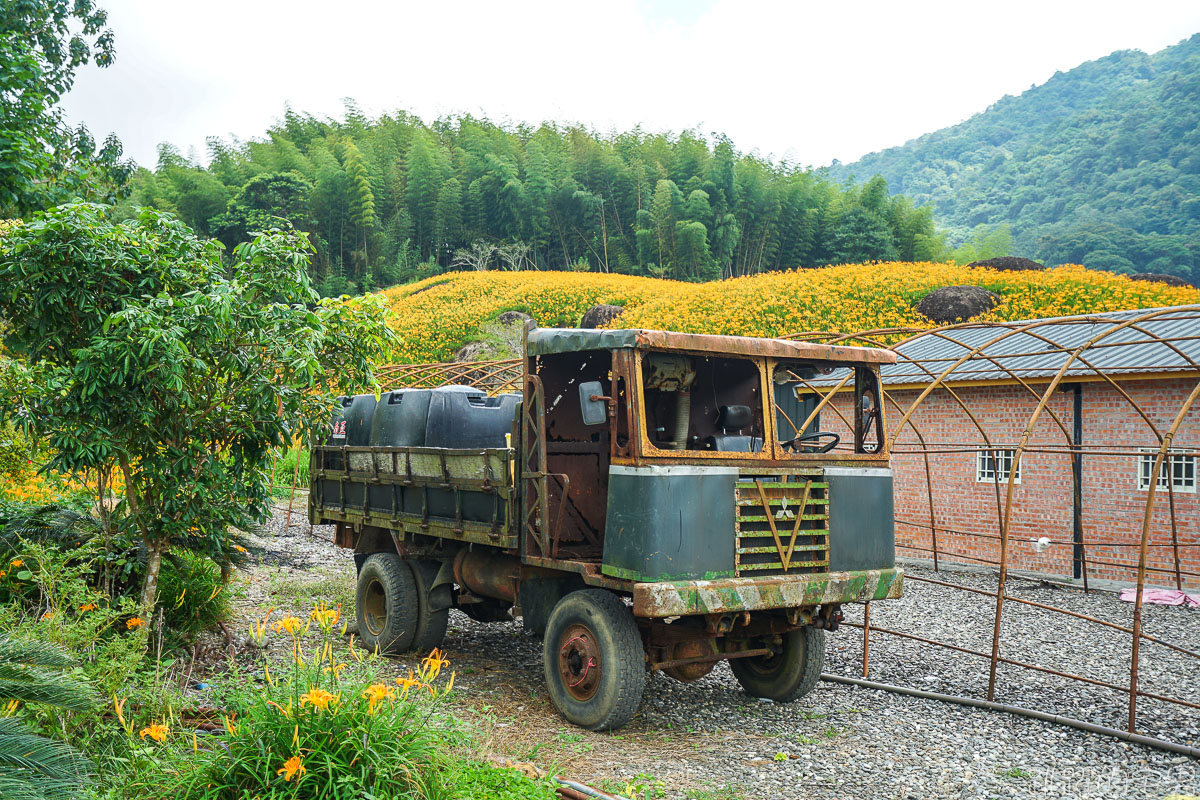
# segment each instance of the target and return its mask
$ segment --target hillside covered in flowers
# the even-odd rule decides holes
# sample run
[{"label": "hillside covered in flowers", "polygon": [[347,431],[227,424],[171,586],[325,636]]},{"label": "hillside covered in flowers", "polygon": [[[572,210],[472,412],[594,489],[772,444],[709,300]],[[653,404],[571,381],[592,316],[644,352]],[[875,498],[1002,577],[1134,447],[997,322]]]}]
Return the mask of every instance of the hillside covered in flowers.
[{"label": "hillside covered in flowers", "polygon": [[935,288],[962,285],[980,286],[998,294],[1002,300],[984,319],[1013,320],[1200,303],[1200,289],[1168,286],[1070,265],[1043,271],[1006,272],[941,263],[888,262],[769,273],[701,284],[612,274],[560,272],[466,272],[440,276],[383,291],[390,304],[390,323],[402,340],[392,353],[394,363],[450,361],[461,346],[480,337],[480,331],[504,311],[528,312],[541,326],[576,326],[587,308],[602,303],[624,306],[626,310],[610,327],[656,328],[688,332],[760,336],[776,336],[815,330],[847,332],[886,327],[934,327],[914,309],[917,302]]}]

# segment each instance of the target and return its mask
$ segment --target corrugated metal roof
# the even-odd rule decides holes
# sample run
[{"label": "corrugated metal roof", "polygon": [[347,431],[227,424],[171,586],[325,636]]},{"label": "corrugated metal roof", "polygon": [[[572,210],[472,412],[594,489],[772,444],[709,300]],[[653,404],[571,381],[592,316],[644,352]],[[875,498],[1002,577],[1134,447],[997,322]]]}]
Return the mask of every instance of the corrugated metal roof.
[{"label": "corrugated metal roof", "polygon": [[633,329],[622,330],[535,328],[529,332],[525,349],[530,356],[604,349],[674,350],[708,352],[733,356],[764,356],[782,358],[826,360],[861,363],[891,363],[896,358],[889,350],[789,340],[719,335],[694,334],[668,331]]},{"label": "corrugated metal roof", "polygon": [[[951,383],[1021,379],[1048,379],[1056,375],[1077,348],[1089,344],[1066,370],[1066,376],[1122,375],[1200,370],[1200,307],[1187,307],[1137,310],[1007,323],[1000,325],[981,324],[929,331],[895,347],[900,361],[882,367],[883,381],[888,385],[926,384],[953,366],[945,381]],[[980,351],[959,365],[953,365],[976,349]]]}]

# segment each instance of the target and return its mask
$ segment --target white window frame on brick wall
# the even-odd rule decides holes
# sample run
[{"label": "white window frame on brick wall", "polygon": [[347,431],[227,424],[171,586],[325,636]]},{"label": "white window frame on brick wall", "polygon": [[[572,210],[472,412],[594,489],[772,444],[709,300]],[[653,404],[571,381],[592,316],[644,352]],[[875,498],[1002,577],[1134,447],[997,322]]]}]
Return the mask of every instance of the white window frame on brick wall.
[{"label": "white window frame on brick wall", "polygon": [[[1186,449],[1171,448],[1161,467],[1156,492],[1166,491],[1168,487],[1168,475],[1170,476],[1171,490],[1176,493],[1197,493],[1197,458],[1193,455],[1176,454],[1190,452]],[[1138,462],[1137,483],[1139,491],[1148,491],[1150,486],[1150,477],[1159,448],[1139,448],[1140,457]]]},{"label": "white window frame on brick wall", "polygon": [[[1016,449],[996,449],[977,451],[977,461],[976,480],[980,483],[1007,483],[1012,472]],[[1022,483],[1022,476],[1019,460],[1015,467],[1015,476],[1014,483],[1018,485]]]}]

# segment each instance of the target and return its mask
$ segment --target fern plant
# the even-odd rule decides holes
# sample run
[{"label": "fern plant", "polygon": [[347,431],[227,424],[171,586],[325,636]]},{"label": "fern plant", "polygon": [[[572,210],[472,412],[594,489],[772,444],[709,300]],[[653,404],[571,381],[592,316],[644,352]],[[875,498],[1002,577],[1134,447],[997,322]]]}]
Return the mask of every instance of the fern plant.
[{"label": "fern plant", "polygon": [[[92,765],[83,755],[68,745],[37,734],[13,716],[0,717],[0,796],[8,800],[53,800],[77,797],[92,775]],[[88,710],[99,700],[88,687],[66,672],[75,663],[64,650],[44,642],[0,637],[0,705],[10,715],[21,703],[39,703],[72,710]]]}]

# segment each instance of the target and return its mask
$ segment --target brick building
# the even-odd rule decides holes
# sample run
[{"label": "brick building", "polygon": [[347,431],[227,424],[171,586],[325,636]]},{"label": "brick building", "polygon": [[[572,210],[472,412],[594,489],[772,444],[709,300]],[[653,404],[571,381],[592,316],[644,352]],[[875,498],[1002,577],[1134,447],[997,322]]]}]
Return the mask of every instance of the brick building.
[{"label": "brick building", "polygon": [[[887,429],[893,441],[898,555],[949,562],[989,565],[999,564],[1001,519],[1006,507],[1010,472],[1016,471],[1011,507],[1009,567],[1053,575],[1134,581],[1155,457],[1165,436],[1200,382],[1200,309],[1191,307],[1135,311],[997,325],[965,325],[917,336],[895,347],[900,362],[883,368]],[[1200,450],[1200,401],[1182,416],[1157,485],[1151,518],[1146,583],[1169,587],[1200,588],[1200,495],[1197,491]],[[843,431],[850,396],[839,392],[822,415],[821,428]],[[1031,433],[1019,462],[1015,453],[1032,419]],[[1078,355],[1046,398],[1055,377],[1078,349]],[[1045,396],[1044,410],[1033,419]]]}]

